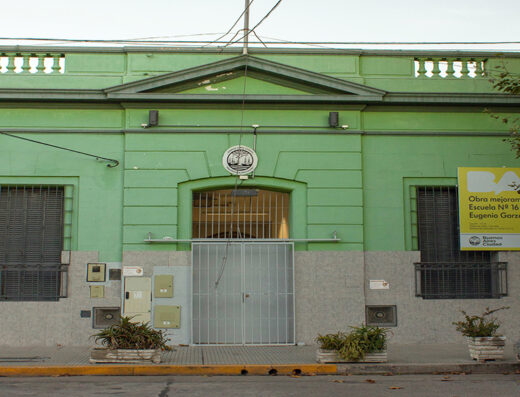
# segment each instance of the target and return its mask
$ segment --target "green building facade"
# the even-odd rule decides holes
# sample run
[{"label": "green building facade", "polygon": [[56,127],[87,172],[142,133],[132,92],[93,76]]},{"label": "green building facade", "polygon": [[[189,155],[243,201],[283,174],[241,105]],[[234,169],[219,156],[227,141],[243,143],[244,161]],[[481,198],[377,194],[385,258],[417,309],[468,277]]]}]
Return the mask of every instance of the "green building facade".
[{"label": "green building facade", "polygon": [[[501,317],[505,336],[519,339],[520,255],[509,250],[471,256],[458,254],[456,191],[458,167],[518,167],[518,162],[505,140],[509,126],[490,116],[518,117],[520,98],[495,92],[488,76],[498,65],[519,72],[520,56],[492,53],[252,49],[247,56],[231,50],[126,47],[116,48],[5,47],[0,49],[0,306],[3,345],[86,345],[95,329],[109,323],[117,312],[133,315],[167,331],[174,344],[312,344],[315,336],[365,322],[392,327],[395,343],[458,341],[452,322],[458,319],[461,310],[479,311],[488,306],[512,306]],[[252,148],[258,159],[257,167],[239,178],[223,166],[223,154],[233,146]],[[424,250],[428,240],[444,253],[433,259]]]}]

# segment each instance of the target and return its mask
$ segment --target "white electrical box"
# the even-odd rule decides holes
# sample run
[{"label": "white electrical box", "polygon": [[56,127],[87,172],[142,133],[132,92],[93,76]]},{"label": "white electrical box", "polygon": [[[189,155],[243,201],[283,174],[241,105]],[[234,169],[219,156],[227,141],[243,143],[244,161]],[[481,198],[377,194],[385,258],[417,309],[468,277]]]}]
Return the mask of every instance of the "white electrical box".
[{"label": "white electrical box", "polygon": [[133,316],[133,321],[138,322],[149,322],[151,318],[151,278],[147,277],[125,277],[124,302],[124,316]]}]

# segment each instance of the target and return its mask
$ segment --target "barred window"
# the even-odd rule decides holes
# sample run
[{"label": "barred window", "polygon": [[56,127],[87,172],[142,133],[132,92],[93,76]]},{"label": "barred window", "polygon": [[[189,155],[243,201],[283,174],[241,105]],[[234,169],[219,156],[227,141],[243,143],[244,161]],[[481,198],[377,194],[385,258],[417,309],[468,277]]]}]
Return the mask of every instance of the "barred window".
[{"label": "barred window", "polygon": [[64,296],[64,286],[66,279],[67,266],[61,266],[61,254],[63,246],[64,188],[55,186],[0,186],[0,300],[19,301],[54,301]]},{"label": "barred window", "polygon": [[416,295],[421,296],[425,299],[461,299],[498,298],[507,292],[507,273],[506,264],[492,261],[493,257],[490,251],[460,251],[458,203],[457,188],[449,186],[438,187],[416,187],[418,243],[421,254],[421,262],[415,264],[416,274]]}]

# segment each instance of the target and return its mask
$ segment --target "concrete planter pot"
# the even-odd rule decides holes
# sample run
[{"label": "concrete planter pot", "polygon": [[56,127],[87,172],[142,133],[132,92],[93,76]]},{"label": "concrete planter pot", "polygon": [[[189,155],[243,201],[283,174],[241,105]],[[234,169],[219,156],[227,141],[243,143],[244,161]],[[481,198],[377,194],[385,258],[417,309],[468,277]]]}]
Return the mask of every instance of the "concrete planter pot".
[{"label": "concrete planter pot", "polygon": [[147,349],[143,350],[131,349],[119,349],[97,348],[92,348],[89,363],[138,363],[149,362],[157,364],[161,362],[161,353],[160,349]]},{"label": "concrete planter pot", "polygon": [[484,362],[488,360],[499,360],[504,358],[505,337],[501,336],[496,336],[494,337],[479,337],[467,338],[467,340],[470,356],[471,358],[480,362]]},{"label": "concrete planter pot", "polygon": [[387,362],[387,349],[378,352],[366,353],[362,360],[354,361],[350,361],[339,357],[336,351],[332,350],[318,349],[316,353],[316,359],[318,363],[340,363],[344,362],[357,363],[380,363]]}]

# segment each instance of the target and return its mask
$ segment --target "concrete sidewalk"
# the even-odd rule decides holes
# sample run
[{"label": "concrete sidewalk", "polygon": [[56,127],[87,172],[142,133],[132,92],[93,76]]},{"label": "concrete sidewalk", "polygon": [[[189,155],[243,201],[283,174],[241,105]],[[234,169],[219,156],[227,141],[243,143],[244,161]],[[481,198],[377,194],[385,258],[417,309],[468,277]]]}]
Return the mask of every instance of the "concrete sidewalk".
[{"label": "concrete sidewalk", "polygon": [[353,363],[345,364],[317,364],[315,360],[315,346],[177,346],[174,351],[163,352],[161,364],[89,364],[89,347],[42,347],[22,348],[0,347],[0,376],[120,375],[203,375],[288,374],[297,375],[304,374],[388,374],[469,373],[512,373],[520,371],[520,363],[515,358],[512,346],[506,346],[506,355],[505,360],[478,363],[470,358],[465,344],[390,344],[388,350],[388,362],[381,364]]}]

